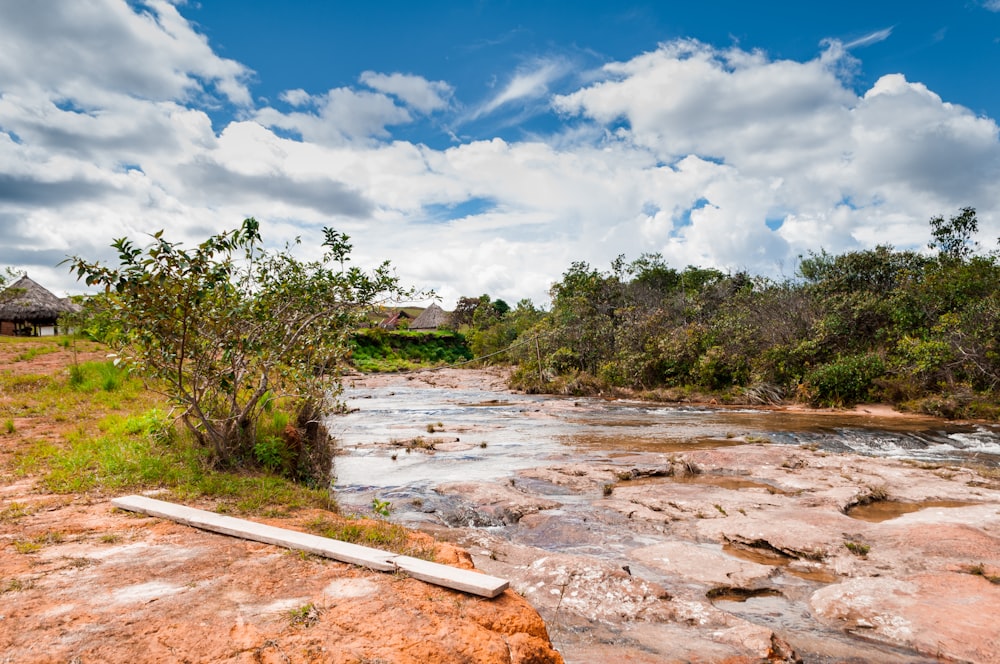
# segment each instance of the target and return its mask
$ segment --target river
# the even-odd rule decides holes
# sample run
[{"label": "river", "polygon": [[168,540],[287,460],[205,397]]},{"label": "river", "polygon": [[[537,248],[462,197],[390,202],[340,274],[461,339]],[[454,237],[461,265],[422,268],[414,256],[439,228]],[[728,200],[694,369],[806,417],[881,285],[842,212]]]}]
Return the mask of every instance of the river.
[{"label": "river", "polygon": [[[343,398],[350,413],[328,420],[340,447],[335,466],[337,499],[347,510],[370,514],[374,499],[391,502],[391,519],[458,542],[475,553],[477,567],[512,575],[515,588],[529,597],[539,573],[532,562],[553,555],[566,564],[627,571],[621,583],[647,582],[673,597],[667,618],[656,618],[652,599],[634,612],[607,610],[603,604],[636,600],[610,593],[594,607],[582,601],[576,616],[564,601],[550,607],[542,597],[536,604],[567,661],[589,661],[612,656],[638,662],[705,656],[707,662],[742,652],[719,633],[753,633],[754,626],[771,630],[813,661],[928,662],[916,650],[818,620],[808,602],[819,587],[860,574],[852,558],[831,557],[812,574],[805,560],[792,559],[792,572],[783,569],[790,559],[762,560],[767,551],[730,545],[738,539],[738,524],[725,531],[708,529],[707,522],[734,523],[717,517],[753,517],[746,497],[766,496],[770,499],[803,490],[777,472],[782,464],[760,472],[749,459],[778,454],[813,467],[837,457],[906,460],[915,468],[938,468],[969,462],[995,467],[1000,464],[1000,427],[984,424],[955,424],[929,418],[885,417],[863,412],[827,413],[666,404],[594,398],[570,398],[510,393],[488,374],[451,372],[446,378],[412,375],[349,380]],[[735,576],[751,580],[728,585],[695,568],[685,576],[651,563],[648,552],[684,544],[710,556],[707,563],[741,561]],[[708,507],[670,517],[667,528],[655,521],[665,512],[648,502],[653,490],[704,498]],[[692,646],[663,645],[684,638],[682,600],[710,613]],[[706,470],[685,474],[671,470],[695,458]],[[874,471],[882,484],[892,483],[891,472]],[[645,509],[636,520],[627,510],[629,503]],[[730,455],[713,471],[713,453]],[[493,497],[479,496],[479,487],[493,487]],[[734,597],[717,590],[735,586]],[[626,471],[652,477],[624,477]]]}]

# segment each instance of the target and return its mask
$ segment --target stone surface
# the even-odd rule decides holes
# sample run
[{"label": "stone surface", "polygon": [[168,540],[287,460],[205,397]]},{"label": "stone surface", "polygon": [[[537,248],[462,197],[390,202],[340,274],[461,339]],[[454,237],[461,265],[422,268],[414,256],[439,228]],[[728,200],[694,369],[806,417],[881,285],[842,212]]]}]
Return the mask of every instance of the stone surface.
[{"label": "stone surface", "polygon": [[[411,578],[375,572],[262,544],[215,534],[155,518],[141,518],[112,510],[107,502],[57,499],[35,494],[38,510],[14,523],[0,523],[0,580],[3,590],[0,618],[0,662],[132,661],[137,662],[250,662],[261,661],[350,663],[380,660],[403,663],[467,661],[503,663],[555,663],[563,660],[552,648],[542,619],[521,596],[509,591],[491,600],[433,586]],[[59,538],[34,553],[17,553],[11,541],[59,531]],[[455,564],[468,559],[464,552],[443,545],[439,558]],[[319,516],[308,511],[291,519],[271,520],[272,525],[288,527]]]},{"label": "stone surface", "polygon": [[[497,509],[525,503],[524,494],[540,487],[560,487],[559,504],[527,515],[495,535],[468,529],[454,539],[466,545],[481,569],[507,578],[542,614],[558,647],[570,662],[598,661],[616,651],[645,662],[643,652],[656,654],[647,661],[767,661],[873,661],[901,663],[944,661],[988,663],[1000,661],[995,616],[1000,615],[1000,587],[981,575],[996,576],[1000,566],[1000,483],[965,467],[922,467],[900,461],[831,454],[788,446],[745,445],[680,453],[618,455],[599,462],[555,463],[523,471],[513,480],[521,495],[496,482],[450,489],[471,504]],[[851,517],[847,511],[874,496],[892,501],[952,501],[953,507],[928,507],[876,523]]]}]

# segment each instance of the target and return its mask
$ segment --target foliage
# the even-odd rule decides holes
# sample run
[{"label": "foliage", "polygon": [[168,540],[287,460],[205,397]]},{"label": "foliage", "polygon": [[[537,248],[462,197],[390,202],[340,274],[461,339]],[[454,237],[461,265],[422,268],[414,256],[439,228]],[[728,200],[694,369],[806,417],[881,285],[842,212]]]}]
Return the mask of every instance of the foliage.
[{"label": "foliage", "polygon": [[0,272],[0,289],[2,289],[6,286],[8,282],[16,281],[24,272],[8,266],[5,266]]},{"label": "foliage", "polygon": [[387,331],[376,328],[369,328],[353,333],[350,343],[350,361],[356,369],[367,372],[409,370],[422,367],[456,364],[470,360],[473,356],[465,337],[458,333],[446,330],[432,331]]},{"label": "foliage", "polygon": [[[74,383],[69,372],[62,371],[51,374],[32,374],[27,378],[0,371],[0,391],[5,397],[0,406],[0,418],[9,412],[51,419],[55,424],[68,423],[65,435],[22,439],[1,469],[16,475],[36,475],[47,490],[62,493],[116,494],[156,489],[168,500],[212,500],[219,511],[276,516],[301,507],[335,508],[327,490],[306,487],[274,475],[243,469],[236,472],[213,469],[207,462],[208,450],[198,444],[186,429],[176,426],[173,412],[162,396],[144,389],[141,380],[109,362],[81,362],[82,381]],[[58,349],[64,340],[55,336],[15,340],[19,344]],[[111,392],[105,389],[106,373],[117,375],[117,385]],[[90,342],[83,342],[84,350],[106,352],[106,348]]]},{"label": "foliage", "polygon": [[[114,240],[119,265],[110,267],[75,256],[68,260],[72,270],[89,285],[105,288],[92,302],[98,329],[120,359],[180,407],[180,419],[208,453],[211,461],[224,467],[260,464],[273,467],[281,455],[258,438],[260,416],[277,402],[297,412],[299,428],[307,428],[335,392],[337,371],[347,352],[349,334],[368,308],[383,300],[404,295],[387,262],[369,274],[353,267],[344,271],[350,248],[347,236],[324,228],[326,253],[321,261],[303,262],[294,257],[289,246],[277,252],[264,250],[258,222],[250,217],[237,229],[214,235],[191,250],[166,239],[162,230],[152,235],[152,244],[142,249],[126,238]],[[327,479],[322,463],[327,439],[291,436],[286,451],[300,462],[285,469],[295,478],[317,482]],[[339,271],[328,266],[338,262]]]},{"label": "foliage", "polygon": [[975,208],[966,207],[961,210],[960,214],[950,217],[947,221],[941,216],[933,217],[930,221],[933,240],[929,243],[929,247],[936,250],[943,259],[954,261],[960,261],[970,258],[978,246],[973,238],[978,229],[978,221]]},{"label": "foliage", "polygon": [[861,354],[842,357],[811,370],[804,378],[802,391],[812,405],[825,406],[848,406],[867,401],[871,398],[876,379],[880,378],[885,372],[884,362],[877,354]]},{"label": "foliage", "polygon": [[[630,263],[619,256],[605,272],[580,261],[572,264],[551,288],[552,310],[527,316],[528,325],[508,325],[516,309],[491,326],[479,330],[473,322],[467,334],[477,358],[502,348],[496,359],[518,363],[513,379],[520,389],[576,394],[626,388],[654,392],[661,389],[710,390],[720,398],[773,401],[778,395],[795,396],[815,405],[842,406],[876,398],[952,417],[995,414],[1000,386],[1000,253],[980,254],[974,237],[979,228],[974,208],[962,208],[955,217],[930,219],[932,256],[885,246],[833,255],[821,249],[802,257],[794,278],[779,281],[699,267],[673,268],[659,254],[644,254]],[[463,298],[473,313],[489,303],[489,297]]]}]

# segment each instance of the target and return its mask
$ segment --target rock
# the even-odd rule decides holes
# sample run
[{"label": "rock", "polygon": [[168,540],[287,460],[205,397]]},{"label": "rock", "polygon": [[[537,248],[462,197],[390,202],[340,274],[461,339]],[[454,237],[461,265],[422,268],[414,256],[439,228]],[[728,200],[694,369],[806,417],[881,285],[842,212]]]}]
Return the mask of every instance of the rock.
[{"label": "rock", "polygon": [[631,556],[647,565],[661,569],[664,573],[685,581],[714,586],[758,587],[766,582],[773,570],[770,566],[740,560],[725,554],[718,546],[704,545],[686,542],[666,542],[660,544],[633,550]]},{"label": "rock", "polygon": [[[104,504],[70,500],[17,520],[18,536],[32,538],[51,531],[63,534],[34,554],[0,554],[0,582],[4,583],[0,615],[0,661],[36,664],[58,661],[107,662],[328,662],[340,664],[382,660],[402,664],[469,661],[497,664],[561,664],[562,657],[552,646],[540,615],[520,596],[510,590],[490,601],[400,576],[379,573],[262,544],[200,531],[176,523],[115,513]],[[469,555],[454,546],[439,546],[438,562],[471,567]],[[284,528],[319,516],[318,511],[306,511],[294,518],[275,521]],[[0,536],[11,537],[11,522],[0,523]],[[417,545],[433,544],[427,535],[416,535]]]},{"label": "rock", "polygon": [[545,607],[560,615],[561,620],[574,622],[652,620],[669,620],[673,614],[669,602],[670,596],[663,587],[628,574],[618,567],[577,556],[555,554],[538,558],[516,577],[515,587],[536,607]]},{"label": "rock", "polygon": [[435,490],[442,495],[456,496],[461,499],[461,503],[443,512],[442,517],[449,525],[471,527],[495,526],[516,523],[526,515],[549,509],[559,507],[559,503],[551,500],[529,495],[509,485],[485,482],[450,483],[437,486]]},{"label": "rock", "polygon": [[981,577],[957,573],[933,573],[895,578],[856,578],[820,589],[813,594],[810,603],[817,616],[832,624],[868,638],[911,648],[928,655],[964,662],[1000,662],[1000,634],[997,630],[996,616],[1000,614],[1000,587]]}]

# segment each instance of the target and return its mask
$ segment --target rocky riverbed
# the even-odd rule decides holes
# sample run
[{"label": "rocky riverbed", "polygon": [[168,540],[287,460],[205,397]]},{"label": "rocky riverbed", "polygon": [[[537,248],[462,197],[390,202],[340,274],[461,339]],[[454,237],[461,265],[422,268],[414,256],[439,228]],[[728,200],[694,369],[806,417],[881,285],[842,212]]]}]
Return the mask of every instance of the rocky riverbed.
[{"label": "rocky riverbed", "polygon": [[[632,447],[596,445],[582,434],[532,455],[523,450],[533,442],[503,438],[501,422],[470,423],[445,408],[407,415],[405,405],[382,432],[370,430],[348,442],[340,464],[349,472],[353,462],[384,465],[385,475],[402,481],[360,486],[342,481],[344,498],[360,505],[373,494],[395,499],[395,517],[468,548],[478,568],[506,578],[544,617],[554,643],[568,662],[760,661],[851,662],[1000,662],[996,616],[1000,614],[1000,487],[995,470],[985,472],[947,461],[906,460],[826,451],[817,445],[772,444],[736,431],[713,438],[691,438],[688,446],[669,440],[657,451],[654,439]],[[377,379],[373,386],[356,379],[351,402],[364,410],[366,390],[389,390],[404,403],[407,389],[497,390],[496,376],[428,375]],[[533,421],[521,435],[530,435],[538,421],[562,427],[565,411],[588,407],[584,401],[544,400],[522,403],[521,419]],[[481,405],[505,398],[483,394]],[[486,473],[481,464],[491,464],[500,470]],[[894,417],[892,427],[910,426]],[[393,470],[403,462],[413,471]]]}]

